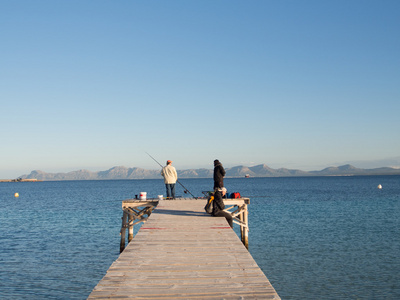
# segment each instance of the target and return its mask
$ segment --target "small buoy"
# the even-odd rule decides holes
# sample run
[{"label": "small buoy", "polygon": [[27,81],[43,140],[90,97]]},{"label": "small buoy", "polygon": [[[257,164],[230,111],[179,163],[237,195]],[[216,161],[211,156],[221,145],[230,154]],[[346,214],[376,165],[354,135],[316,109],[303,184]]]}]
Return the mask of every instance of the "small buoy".
[{"label": "small buoy", "polygon": [[378,189],[382,189],[382,185],[380,183],[378,186]]},{"label": "small buoy", "polygon": [[19,193],[15,193],[14,195],[15,197],[19,197]]}]

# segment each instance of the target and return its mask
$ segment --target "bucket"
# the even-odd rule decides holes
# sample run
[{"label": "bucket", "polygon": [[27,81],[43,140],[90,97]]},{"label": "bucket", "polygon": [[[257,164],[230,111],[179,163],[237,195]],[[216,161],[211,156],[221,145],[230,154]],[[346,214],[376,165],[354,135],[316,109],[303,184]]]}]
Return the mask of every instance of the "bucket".
[{"label": "bucket", "polygon": [[158,199],[161,200],[163,200],[163,195],[158,195]]},{"label": "bucket", "polygon": [[140,192],[140,198],[139,196],[140,200],[146,200],[146,197],[147,193],[145,192]]}]

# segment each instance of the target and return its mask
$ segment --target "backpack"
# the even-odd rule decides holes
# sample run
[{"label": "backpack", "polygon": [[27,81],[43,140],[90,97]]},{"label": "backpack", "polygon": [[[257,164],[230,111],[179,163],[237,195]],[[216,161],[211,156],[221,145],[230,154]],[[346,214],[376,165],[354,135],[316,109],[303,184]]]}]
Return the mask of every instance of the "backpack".
[{"label": "backpack", "polygon": [[210,195],[207,200],[207,202],[204,208],[207,213],[210,214],[212,213],[213,208],[212,201],[214,200],[214,196],[212,195]]},{"label": "backpack", "polygon": [[236,198],[241,198],[241,196],[239,192],[233,192],[235,193],[231,193],[231,198],[238,199]]}]

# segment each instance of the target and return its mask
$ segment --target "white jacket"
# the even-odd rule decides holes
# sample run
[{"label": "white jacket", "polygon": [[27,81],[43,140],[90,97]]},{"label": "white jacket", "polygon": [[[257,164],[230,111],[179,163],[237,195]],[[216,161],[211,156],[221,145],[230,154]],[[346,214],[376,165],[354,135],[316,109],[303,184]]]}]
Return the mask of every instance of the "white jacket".
[{"label": "white jacket", "polygon": [[164,183],[167,184],[175,184],[177,180],[177,173],[175,168],[171,165],[168,165],[162,168],[161,174],[164,178]]}]

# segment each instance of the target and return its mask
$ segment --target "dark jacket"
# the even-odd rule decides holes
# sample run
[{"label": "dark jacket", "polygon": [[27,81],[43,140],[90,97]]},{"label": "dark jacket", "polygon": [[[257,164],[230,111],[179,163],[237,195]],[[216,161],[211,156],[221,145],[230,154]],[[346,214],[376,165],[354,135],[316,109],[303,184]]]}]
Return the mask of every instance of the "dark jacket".
[{"label": "dark jacket", "polygon": [[225,209],[225,207],[222,196],[222,192],[218,191],[217,190],[214,194],[214,199],[212,202],[213,206],[212,215],[216,215],[217,214]]},{"label": "dark jacket", "polygon": [[223,179],[226,173],[221,163],[217,160],[215,160],[214,163],[214,176],[213,174],[214,182],[214,189],[217,187],[221,188],[224,186],[223,181]]}]

